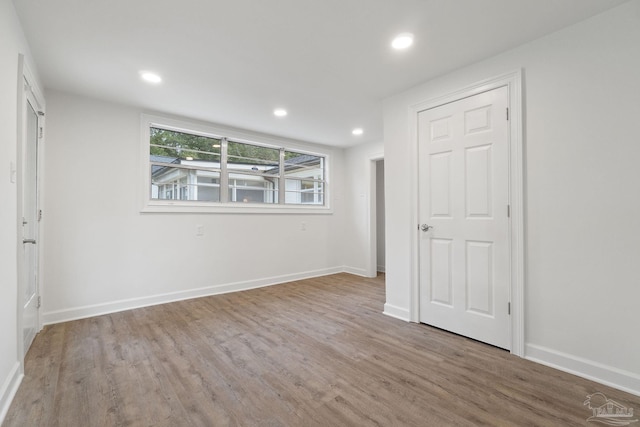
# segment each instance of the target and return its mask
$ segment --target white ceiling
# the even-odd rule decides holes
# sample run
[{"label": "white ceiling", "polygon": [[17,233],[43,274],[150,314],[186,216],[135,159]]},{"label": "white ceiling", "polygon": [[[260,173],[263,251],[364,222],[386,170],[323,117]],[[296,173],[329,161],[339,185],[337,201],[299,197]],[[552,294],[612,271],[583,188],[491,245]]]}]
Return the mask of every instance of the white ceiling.
[{"label": "white ceiling", "polygon": [[[587,18],[626,1],[622,0],[179,0],[13,0],[46,88],[86,95],[193,118],[327,145],[346,146],[383,138],[381,100],[434,77],[501,52]],[[393,51],[390,47],[391,38],[402,31],[415,33],[415,45],[406,52]],[[145,84],[139,79],[139,70],[154,70],[165,79],[158,87]],[[285,119],[272,116],[274,107],[285,107],[290,113]],[[364,128],[364,135],[357,137],[350,133],[355,126]]]}]

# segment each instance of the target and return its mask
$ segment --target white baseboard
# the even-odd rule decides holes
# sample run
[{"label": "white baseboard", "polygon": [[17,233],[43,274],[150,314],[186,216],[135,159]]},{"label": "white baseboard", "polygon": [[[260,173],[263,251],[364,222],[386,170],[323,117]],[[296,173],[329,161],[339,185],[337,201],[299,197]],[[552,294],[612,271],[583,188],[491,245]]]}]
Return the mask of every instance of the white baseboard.
[{"label": "white baseboard", "polygon": [[378,265],[377,267],[377,271],[383,273],[385,273],[385,266],[383,265]]},{"label": "white baseboard", "polygon": [[343,266],[343,272],[363,277],[367,277],[365,278],[371,277],[367,272],[365,269],[358,268],[346,266]]},{"label": "white baseboard", "polygon": [[409,322],[410,320],[410,314],[409,310],[395,306],[385,303],[384,308],[383,314],[401,320]]},{"label": "white baseboard", "polygon": [[640,396],[640,375],[579,357],[532,344],[526,344],[525,349],[525,358],[532,361],[566,372],[615,388],[635,395]]},{"label": "white baseboard", "polygon": [[12,401],[24,376],[20,368],[20,363],[16,362],[11,371],[5,380],[0,391],[0,425],[2,424],[6,416]]},{"label": "white baseboard", "polygon": [[298,273],[240,282],[218,285],[202,288],[156,295],[147,297],[135,298],[73,308],[42,313],[43,325],[52,324],[113,313],[138,308],[162,304],[195,298],[253,289],[268,286],[344,272],[352,272],[343,267],[334,267],[325,269]]}]

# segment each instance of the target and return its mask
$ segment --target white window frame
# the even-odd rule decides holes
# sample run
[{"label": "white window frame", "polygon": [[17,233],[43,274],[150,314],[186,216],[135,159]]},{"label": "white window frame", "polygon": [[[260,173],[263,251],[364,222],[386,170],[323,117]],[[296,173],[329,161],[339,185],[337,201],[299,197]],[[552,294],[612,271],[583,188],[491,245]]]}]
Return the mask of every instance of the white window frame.
[{"label": "white window frame", "polygon": [[[330,184],[330,153],[317,148],[310,150],[300,143],[283,138],[279,138],[243,130],[193,122],[148,114],[141,114],[141,141],[140,145],[141,175],[140,197],[141,203],[140,212],[145,213],[240,213],[244,214],[259,213],[314,214],[332,214]],[[298,153],[324,157],[324,205],[298,204],[282,204],[242,203],[226,201],[215,202],[156,199],[151,199],[151,165],[149,156],[150,134],[151,127],[186,133],[219,139],[224,138],[238,142],[273,148],[284,148],[288,151],[294,151]],[[221,194],[223,189],[221,185]]]}]

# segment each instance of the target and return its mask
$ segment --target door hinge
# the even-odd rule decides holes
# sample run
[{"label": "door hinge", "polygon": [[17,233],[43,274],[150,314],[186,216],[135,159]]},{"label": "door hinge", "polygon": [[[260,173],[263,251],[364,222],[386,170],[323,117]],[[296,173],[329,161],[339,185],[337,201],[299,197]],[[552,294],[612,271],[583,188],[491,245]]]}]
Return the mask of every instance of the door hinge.
[{"label": "door hinge", "polygon": [[509,118],[509,108],[506,108],[506,119],[508,122]]},{"label": "door hinge", "polygon": [[511,214],[510,209],[510,205],[507,205],[507,217],[510,218],[510,212]]},{"label": "door hinge", "polygon": [[512,303],[508,302],[508,313],[510,316],[511,312],[511,304]]},{"label": "door hinge", "polygon": [[39,128],[39,139],[42,139],[43,137],[43,128],[41,125]]},{"label": "door hinge", "polygon": [[37,299],[37,307],[35,307],[39,309],[41,306],[41,296],[38,296]]},{"label": "door hinge", "polygon": [[41,221],[43,216],[43,212],[41,208],[38,212],[38,222],[40,222]]}]

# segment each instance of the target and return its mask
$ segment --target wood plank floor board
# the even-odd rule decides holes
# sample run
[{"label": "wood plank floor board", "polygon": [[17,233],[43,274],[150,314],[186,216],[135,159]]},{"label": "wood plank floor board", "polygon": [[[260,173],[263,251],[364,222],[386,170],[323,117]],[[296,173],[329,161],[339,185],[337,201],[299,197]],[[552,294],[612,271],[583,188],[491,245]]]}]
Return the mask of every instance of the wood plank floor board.
[{"label": "wood plank floor board", "polygon": [[40,334],[39,339],[43,345],[39,347],[33,346],[29,353],[30,357],[27,361],[27,368],[34,374],[24,377],[22,387],[27,387],[34,391],[28,395],[28,405],[18,421],[19,425],[27,425],[28,419],[40,426],[53,410],[53,400],[51,396],[55,395],[60,362],[62,355],[62,344],[65,338],[65,328],[57,328]]},{"label": "wood plank floor board", "polygon": [[587,394],[599,391],[622,404],[640,411],[640,398],[513,356],[508,352],[425,325],[410,324],[383,315],[384,275],[369,280],[345,273],[247,291],[194,299],[48,326],[36,338],[26,360],[25,376],[2,427],[27,426],[83,427],[122,426],[256,426],[264,427],[313,426],[584,426],[591,413],[583,404]]},{"label": "wood plank floor board", "polygon": [[[217,425],[229,425],[231,416],[221,408],[225,401],[221,401],[220,396],[231,396],[226,392],[218,392],[226,383],[223,378],[215,376],[216,370],[212,370],[208,362],[202,360],[193,341],[184,333],[185,324],[177,318],[175,324],[165,323],[157,327],[148,324],[145,333],[151,340],[150,351],[159,364],[158,375],[166,376],[169,380],[167,386],[175,390],[177,400],[184,409],[186,418],[194,425],[206,425],[213,422]],[[175,313],[166,313],[165,315],[175,317]]]}]

